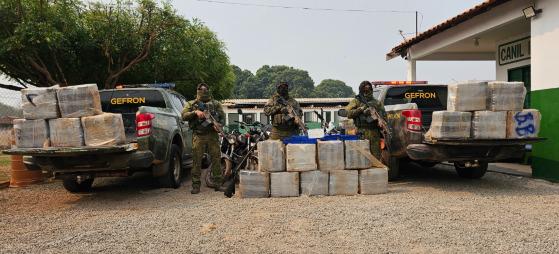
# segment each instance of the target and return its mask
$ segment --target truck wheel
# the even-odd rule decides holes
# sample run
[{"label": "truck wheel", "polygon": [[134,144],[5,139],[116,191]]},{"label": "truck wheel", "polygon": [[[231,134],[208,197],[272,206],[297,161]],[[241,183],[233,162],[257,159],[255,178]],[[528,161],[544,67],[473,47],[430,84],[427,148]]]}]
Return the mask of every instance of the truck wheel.
[{"label": "truck wheel", "polygon": [[168,170],[166,174],[159,179],[163,187],[172,188],[179,188],[181,184],[182,172],[182,165],[180,148],[177,145],[173,144],[170,150],[168,162]]},{"label": "truck wheel", "polygon": [[463,164],[465,163],[455,162],[454,164],[456,171],[459,176],[463,178],[474,179],[478,179],[482,177],[483,177],[486,172],[488,167],[488,163],[486,162],[479,162],[479,166],[475,167],[467,167]]},{"label": "truck wheel", "polygon": [[72,193],[80,193],[87,192],[91,191],[94,178],[92,177],[84,179],[80,179],[79,180],[77,176],[70,176],[63,179],[63,185],[66,190]]},{"label": "truck wheel", "polygon": [[396,180],[399,176],[399,171],[400,163],[399,159],[390,155],[389,151],[385,150],[381,150],[381,159],[382,163],[388,167],[388,180],[391,181]]}]

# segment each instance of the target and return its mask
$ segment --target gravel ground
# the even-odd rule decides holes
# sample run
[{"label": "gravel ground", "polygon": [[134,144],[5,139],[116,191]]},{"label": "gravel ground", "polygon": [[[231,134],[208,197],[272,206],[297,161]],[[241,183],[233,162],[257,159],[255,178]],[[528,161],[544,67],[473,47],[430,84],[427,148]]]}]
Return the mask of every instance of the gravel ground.
[{"label": "gravel ground", "polygon": [[482,180],[470,181],[458,178],[449,166],[441,165],[434,169],[411,168],[402,180],[390,184],[388,194],[371,196],[335,197],[313,197],[258,199],[224,198],[222,194],[204,188],[200,195],[190,195],[187,181],[181,189],[160,189],[146,176],[111,179],[95,182],[95,194],[68,194],[58,182],[25,188],[0,190],[0,253],[20,252],[25,253],[125,252],[233,253],[238,252],[330,253],[334,252],[363,253],[395,252],[400,253],[545,253],[556,252],[559,248],[559,185],[532,179],[489,172]]}]

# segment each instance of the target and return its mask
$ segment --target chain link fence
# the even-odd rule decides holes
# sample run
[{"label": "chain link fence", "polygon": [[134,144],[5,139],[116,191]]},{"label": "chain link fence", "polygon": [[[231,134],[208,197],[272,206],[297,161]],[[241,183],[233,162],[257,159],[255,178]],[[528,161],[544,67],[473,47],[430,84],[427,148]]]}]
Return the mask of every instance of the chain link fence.
[{"label": "chain link fence", "polygon": [[13,119],[22,118],[21,99],[21,92],[13,91],[5,89],[0,89],[0,149],[5,149],[11,146],[13,124],[12,123]]}]

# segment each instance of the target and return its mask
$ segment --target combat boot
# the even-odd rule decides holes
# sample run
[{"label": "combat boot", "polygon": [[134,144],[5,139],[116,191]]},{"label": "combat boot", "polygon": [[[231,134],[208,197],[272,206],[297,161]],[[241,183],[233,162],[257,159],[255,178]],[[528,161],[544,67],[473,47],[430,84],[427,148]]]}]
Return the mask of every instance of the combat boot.
[{"label": "combat boot", "polygon": [[216,187],[215,185],[214,189],[217,193],[218,191],[221,192],[225,192],[226,188],[227,187],[222,185],[224,184],[216,184]]},{"label": "combat boot", "polygon": [[200,193],[200,186],[198,185],[193,185],[192,187],[191,194],[196,194]]}]

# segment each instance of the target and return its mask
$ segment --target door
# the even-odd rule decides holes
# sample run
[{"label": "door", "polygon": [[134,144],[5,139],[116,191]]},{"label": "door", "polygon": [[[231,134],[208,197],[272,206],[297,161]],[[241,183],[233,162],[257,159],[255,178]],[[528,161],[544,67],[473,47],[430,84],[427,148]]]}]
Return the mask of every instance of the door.
[{"label": "door", "polygon": [[524,106],[524,108],[530,108],[531,102],[530,104],[531,84],[531,67],[529,66],[523,66],[525,67],[521,67],[513,69],[509,69],[508,72],[508,81],[517,81],[524,82],[527,92],[525,101]]},{"label": "door", "polygon": [[[192,134],[193,134],[192,130],[189,126],[188,122],[181,119],[180,118],[180,123],[182,134],[184,147],[184,151],[183,154],[187,155],[191,155],[192,151]],[[182,115],[182,111],[187,102],[185,98],[182,95],[176,94],[171,93],[170,95],[172,96],[174,101],[175,101],[177,110],[180,117]]]}]

